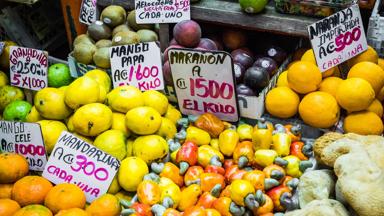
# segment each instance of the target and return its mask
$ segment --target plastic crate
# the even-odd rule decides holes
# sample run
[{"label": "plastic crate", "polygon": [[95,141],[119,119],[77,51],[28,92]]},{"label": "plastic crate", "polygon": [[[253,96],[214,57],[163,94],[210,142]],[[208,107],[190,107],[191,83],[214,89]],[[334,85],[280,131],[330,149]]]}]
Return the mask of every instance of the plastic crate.
[{"label": "plastic crate", "polygon": [[376,3],[371,15],[369,22],[367,33],[367,40],[368,44],[374,48],[378,53],[380,57],[384,58],[384,2],[382,1],[376,1]]}]

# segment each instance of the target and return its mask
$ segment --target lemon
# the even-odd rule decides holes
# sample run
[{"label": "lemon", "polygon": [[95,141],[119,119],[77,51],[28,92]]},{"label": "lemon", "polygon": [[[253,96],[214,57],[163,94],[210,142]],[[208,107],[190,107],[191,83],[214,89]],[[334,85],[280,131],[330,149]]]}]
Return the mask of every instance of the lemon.
[{"label": "lemon", "polygon": [[67,131],[66,127],[62,122],[53,120],[41,120],[41,121],[36,122],[40,124],[46,150],[47,154],[51,153],[57,141],[57,140],[63,131]]},{"label": "lemon", "polygon": [[168,140],[169,139],[173,139],[174,137],[177,132],[177,130],[176,126],[174,122],[167,118],[162,117],[162,119],[161,124],[159,129],[156,133],[156,134],[161,136]]},{"label": "lemon", "polygon": [[0,87],[3,86],[8,85],[9,81],[9,79],[7,75],[2,71],[0,71]]},{"label": "lemon", "polygon": [[336,93],[336,99],[340,106],[350,112],[366,110],[375,98],[375,94],[374,90],[368,81],[361,78],[348,78],[350,79],[343,80],[339,86]]},{"label": "lemon", "polygon": [[93,140],[91,137],[88,137],[75,133],[72,134],[75,135],[77,137],[90,144],[93,144],[94,141]]},{"label": "lemon", "polygon": [[2,41],[5,42],[4,46],[3,51],[0,56],[0,67],[3,68],[7,69],[9,68],[10,50],[11,46],[17,46],[17,44],[15,42],[11,41]]},{"label": "lemon", "polygon": [[335,97],[336,97],[336,94],[338,86],[340,85],[343,80],[341,78],[337,77],[327,77],[321,82],[319,87],[319,91],[326,92],[330,94]]},{"label": "lemon", "polygon": [[145,175],[149,173],[148,167],[146,163],[140,158],[136,157],[128,157],[122,161],[117,176],[118,174],[118,180],[121,187],[125,190],[130,192],[134,192],[135,191]]},{"label": "lemon", "polygon": [[142,106],[144,107],[140,107],[134,108],[127,112],[126,117],[126,124],[129,130],[137,134],[142,135],[146,135],[155,133],[160,127],[161,125],[161,116],[154,108],[150,107]]},{"label": "lemon", "polygon": [[289,87],[288,81],[287,79],[287,75],[288,71],[284,71],[279,75],[276,86],[279,87],[284,87],[282,86]]},{"label": "lemon", "polygon": [[65,92],[65,102],[70,108],[75,109],[79,108],[80,106],[92,103],[94,103],[99,101],[100,93],[100,88],[98,82],[94,80],[94,79],[87,76],[83,76],[79,78],[78,78],[69,85]]},{"label": "lemon", "polygon": [[375,99],[367,109],[367,111],[370,111],[375,113],[381,118],[383,115],[383,107],[380,101],[376,99]]},{"label": "lemon", "polygon": [[74,130],[73,121],[73,115],[69,116],[65,121],[68,129],[68,131],[73,132],[74,132],[75,128]]},{"label": "lemon", "polygon": [[144,104],[143,96],[141,91],[137,88],[133,86],[121,86],[112,90],[107,96],[107,104],[115,111],[125,113],[134,108],[137,107],[143,106]]},{"label": "lemon", "polygon": [[166,113],[168,106],[168,100],[166,96],[158,91],[154,90],[148,90],[143,93],[144,101],[144,105],[147,106],[151,107],[155,109],[162,115]]},{"label": "lemon", "polygon": [[120,160],[124,159],[126,155],[126,144],[125,146],[126,139],[122,131],[118,130],[107,130],[96,137],[93,144],[100,149],[115,157]]},{"label": "lemon", "polygon": [[117,177],[117,174],[113,179],[113,180],[107,192],[107,193],[112,194],[116,194],[120,191],[121,187],[119,184]]},{"label": "lemon", "polygon": [[33,106],[27,116],[26,119],[27,122],[36,122],[42,120],[44,120],[44,118],[40,115],[35,106]]},{"label": "lemon", "polygon": [[[306,51],[301,58],[301,61],[306,61],[314,63],[316,66],[317,64],[313,50],[314,49],[310,49]],[[322,76],[323,78],[328,77],[333,75],[337,69],[337,67],[334,67],[322,72]]]},{"label": "lemon", "polygon": [[362,135],[381,135],[383,132],[383,125],[382,121],[375,113],[368,111],[360,111],[362,112],[358,112],[350,113],[344,120],[343,126],[345,134],[346,133],[356,133]]},{"label": "lemon", "polygon": [[290,89],[291,88],[296,92],[302,94],[306,94],[317,90],[322,80],[322,76],[320,71],[316,65],[314,63],[305,61],[299,61],[295,63],[288,69],[288,71],[287,78]]},{"label": "lemon", "polygon": [[75,131],[80,134],[86,136],[96,136],[110,128],[112,124],[112,112],[106,105],[98,103],[91,103],[81,107],[74,113],[72,123],[73,121],[73,126]]},{"label": "lemon", "polygon": [[1,87],[0,88],[0,111],[4,110],[7,105],[12,102],[16,100],[24,100],[25,96],[23,91],[19,88],[13,86],[7,85],[6,85]]},{"label": "lemon", "polygon": [[36,93],[34,100],[34,105],[37,110],[40,114],[42,116],[47,119],[60,120],[62,120],[68,117],[72,112],[72,110],[66,105],[64,101],[65,95],[63,91],[59,89],[50,87],[41,90]]},{"label": "lemon", "polygon": [[135,140],[133,139],[127,139],[126,146],[127,157],[132,156],[133,156],[133,144]]},{"label": "lemon", "polygon": [[288,118],[294,116],[297,112],[300,100],[298,95],[288,87],[277,87],[268,92],[266,96],[265,103],[266,110],[272,115],[281,118]]},{"label": "lemon", "polygon": [[105,71],[99,69],[95,69],[87,72],[84,76],[87,76],[94,79],[95,81],[99,83],[100,93],[99,99],[98,102],[103,103],[104,103],[105,100],[108,93],[110,92],[111,88],[111,80],[109,76]]},{"label": "lemon", "polygon": [[167,118],[176,124],[178,120],[182,118],[182,116],[179,110],[178,110],[173,106],[170,104],[168,104],[167,110],[164,116],[166,118]]},{"label": "lemon", "polygon": [[361,53],[358,55],[347,61],[347,63],[349,67],[353,67],[356,64],[360,62],[368,61],[376,64],[378,63],[378,59],[379,59],[377,52],[370,46],[368,46],[368,49],[362,53]]},{"label": "lemon", "polygon": [[352,67],[348,73],[348,78],[357,77],[357,78],[361,78],[369,82],[374,90],[376,95],[379,94],[380,91],[384,85],[384,71],[381,67],[374,63],[365,61],[366,62],[361,62],[356,64]]},{"label": "lemon", "polygon": [[141,136],[136,139],[133,144],[133,155],[138,157],[142,159],[147,163],[150,164],[150,163],[158,160],[161,159],[168,154],[169,148],[168,150],[168,145],[165,139],[160,136],[156,135],[147,135],[145,136]]},{"label": "lemon", "polygon": [[114,129],[122,131],[125,136],[128,137],[130,136],[130,132],[127,127],[125,123],[125,115],[121,113],[113,112],[112,117],[113,118],[112,123],[111,129]]}]

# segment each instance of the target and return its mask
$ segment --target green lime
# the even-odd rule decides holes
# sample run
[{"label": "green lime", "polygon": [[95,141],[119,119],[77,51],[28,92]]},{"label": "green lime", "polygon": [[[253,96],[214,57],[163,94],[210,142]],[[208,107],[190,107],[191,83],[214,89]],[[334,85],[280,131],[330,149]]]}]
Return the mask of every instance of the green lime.
[{"label": "green lime", "polygon": [[262,11],[265,7],[268,2],[268,0],[239,0],[240,5],[242,9],[243,10],[248,13],[258,13]]},{"label": "green lime", "polygon": [[65,64],[61,63],[57,63],[52,65],[48,68],[48,85],[49,87],[53,87],[60,88],[58,87],[69,85],[73,80],[73,78],[71,76],[69,67]]},{"label": "green lime", "polygon": [[20,100],[16,100],[7,105],[4,110],[3,115],[4,120],[13,121],[25,121],[26,119],[26,117],[31,110],[32,109],[32,105],[29,103],[25,101]]}]

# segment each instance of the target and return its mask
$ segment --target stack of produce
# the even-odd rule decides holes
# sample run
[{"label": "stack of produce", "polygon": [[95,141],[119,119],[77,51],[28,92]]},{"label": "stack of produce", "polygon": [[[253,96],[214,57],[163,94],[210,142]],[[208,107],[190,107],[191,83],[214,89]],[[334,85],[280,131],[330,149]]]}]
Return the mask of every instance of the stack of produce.
[{"label": "stack of produce", "polygon": [[110,67],[109,47],[113,46],[134,44],[144,42],[158,41],[158,35],[154,30],[156,26],[148,24],[136,24],[135,11],[129,12],[127,17],[127,13],[123,7],[115,5],[111,5],[103,9],[100,16],[100,19],[88,26],[87,34],[83,34],[76,37],[73,44],[74,45],[73,56],[77,62],[85,64],[94,64],[98,67],[106,69]]},{"label": "stack of produce", "polygon": [[266,109],[271,115],[281,118],[289,118],[295,116],[297,112],[305,123],[311,126],[319,128],[328,128],[333,126],[339,121],[340,113],[346,112],[346,116],[343,121],[343,128],[345,132],[351,132],[365,135],[372,134],[380,135],[383,131],[383,124],[381,119],[383,115],[383,109],[382,102],[384,98],[384,69],[377,63],[379,62],[378,55],[370,46],[368,50],[348,61],[350,68],[346,80],[341,79],[337,66],[321,73],[316,64],[314,54],[312,49],[305,52],[300,61],[292,62],[288,69],[279,76],[276,88],[272,89],[266,96],[265,105]]}]

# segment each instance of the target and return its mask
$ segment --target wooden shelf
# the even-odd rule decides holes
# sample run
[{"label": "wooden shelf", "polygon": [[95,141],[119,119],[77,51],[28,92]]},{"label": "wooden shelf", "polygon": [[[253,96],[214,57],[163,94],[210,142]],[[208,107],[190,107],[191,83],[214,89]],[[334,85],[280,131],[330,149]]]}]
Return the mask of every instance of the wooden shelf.
[{"label": "wooden shelf", "polygon": [[[252,30],[272,32],[274,33],[292,35],[297,36],[308,37],[307,26],[317,21],[319,19],[307,17],[283,14],[277,13],[274,8],[274,4],[273,0],[265,9],[265,11],[259,14],[253,14],[253,15],[242,12],[238,2],[227,0],[226,1],[220,0],[202,0],[201,2],[192,4],[191,7],[191,15],[192,19],[203,22],[211,23],[236,27]],[[101,6],[107,6],[113,4],[120,5],[128,9],[134,9],[134,0],[98,0],[97,3]]]}]

